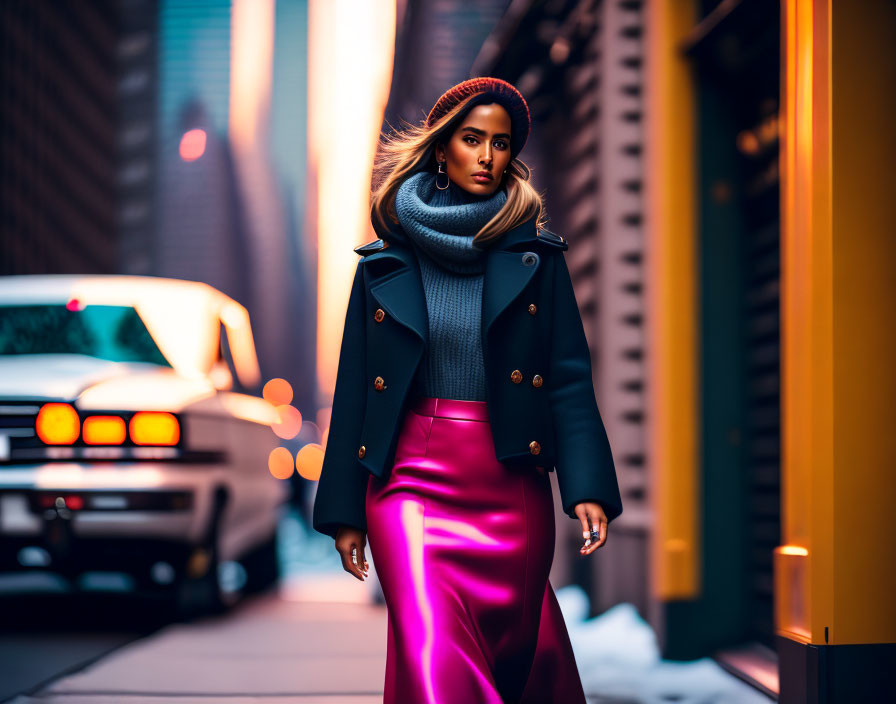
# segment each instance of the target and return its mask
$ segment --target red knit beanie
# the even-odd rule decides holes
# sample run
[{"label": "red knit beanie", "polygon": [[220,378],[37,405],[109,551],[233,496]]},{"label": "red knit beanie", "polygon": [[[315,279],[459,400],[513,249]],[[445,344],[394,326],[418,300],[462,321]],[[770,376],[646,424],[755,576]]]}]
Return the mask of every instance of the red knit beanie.
[{"label": "red knit beanie", "polygon": [[495,102],[506,108],[511,120],[511,133],[510,146],[511,158],[515,157],[523,148],[527,140],[531,126],[531,120],[528,105],[520,92],[511,84],[501,79],[492,77],[475,77],[457,84],[444,93],[437,101],[429,113],[424,125],[431,126],[456,105],[469,96],[476,96],[468,105],[469,109],[478,104]]}]

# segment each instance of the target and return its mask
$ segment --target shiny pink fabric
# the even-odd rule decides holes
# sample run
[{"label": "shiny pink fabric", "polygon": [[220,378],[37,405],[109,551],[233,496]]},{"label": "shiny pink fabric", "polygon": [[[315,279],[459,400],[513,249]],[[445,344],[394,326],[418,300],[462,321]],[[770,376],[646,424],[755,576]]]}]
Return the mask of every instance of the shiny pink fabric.
[{"label": "shiny pink fabric", "polygon": [[383,589],[389,612],[384,704],[475,704],[540,703],[585,704],[584,694],[565,624],[548,577],[553,556],[555,537],[554,513],[549,474],[529,467],[509,468],[496,459],[485,402],[421,397],[405,415],[390,477],[369,479],[366,504],[370,553]]}]

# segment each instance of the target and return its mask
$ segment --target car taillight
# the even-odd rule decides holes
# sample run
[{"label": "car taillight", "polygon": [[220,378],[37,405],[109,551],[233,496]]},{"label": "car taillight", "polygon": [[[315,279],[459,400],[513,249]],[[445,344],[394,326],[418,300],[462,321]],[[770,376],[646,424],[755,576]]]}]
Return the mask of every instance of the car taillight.
[{"label": "car taillight", "polygon": [[125,442],[127,435],[127,430],[124,419],[120,417],[107,415],[102,416],[98,415],[84,418],[82,431],[84,443],[92,445],[119,445]]},{"label": "car taillight", "polygon": [[130,420],[129,429],[131,440],[138,445],[176,445],[180,436],[179,424],[177,419],[172,413],[151,411],[137,412]]},{"label": "car taillight", "polygon": [[80,420],[77,412],[72,405],[64,403],[47,403],[41,407],[36,418],[35,427],[38,436],[44,443],[52,445],[71,445],[78,439],[80,432]]}]

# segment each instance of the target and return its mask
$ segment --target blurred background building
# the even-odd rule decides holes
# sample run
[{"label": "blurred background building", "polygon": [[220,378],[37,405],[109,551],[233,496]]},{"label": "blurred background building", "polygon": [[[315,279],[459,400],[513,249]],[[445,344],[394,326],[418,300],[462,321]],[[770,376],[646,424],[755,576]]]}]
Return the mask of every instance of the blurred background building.
[{"label": "blurred background building", "polygon": [[378,133],[419,121],[444,89],[471,76],[494,75],[514,83],[529,100],[534,129],[522,156],[546,198],[550,229],[570,241],[566,254],[592,353],[595,389],[617,464],[625,511],[611,527],[609,544],[590,560],[577,560],[578,525],[559,514],[553,585],[580,584],[589,592],[593,613],[630,601],[657,631],[667,658],[709,656],[783,702],[873,701],[896,654],[894,539],[888,520],[896,495],[892,356],[896,346],[889,315],[894,300],[893,177],[896,7],[888,0],[846,4],[820,0],[404,0],[353,5],[299,0],[97,0],[91,3],[8,0],[0,5],[2,111],[0,273],[126,272],[203,280],[245,303],[253,319],[263,377],[288,379],[303,417],[320,421],[302,441],[318,442],[326,424],[344,308],[356,257],[350,247],[371,239],[365,191]]},{"label": "blurred background building", "polygon": [[[319,400],[315,378],[314,326],[315,248],[312,239],[301,236],[305,188],[305,86],[307,70],[307,7],[305,1],[244,3],[221,0],[110,0],[97,3],[12,1],[2,3],[3,87],[3,190],[2,273],[120,273],[169,276],[206,282],[245,303],[253,318],[264,378],[285,377],[295,381],[295,405],[311,417]],[[261,22],[234,22],[234,13],[240,10]],[[252,71],[258,56],[266,57],[260,71]],[[233,26],[245,28],[246,36],[234,35]],[[253,110],[232,110],[233,102]]]},{"label": "blurred background building", "polygon": [[88,4],[12,2],[0,3],[0,40],[3,58],[0,77],[3,92],[0,161],[2,165],[2,242],[0,273],[73,272],[109,273],[118,270],[120,241],[117,225],[118,203],[118,148],[119,130],[118,61],[120,4],[115,0]]}]

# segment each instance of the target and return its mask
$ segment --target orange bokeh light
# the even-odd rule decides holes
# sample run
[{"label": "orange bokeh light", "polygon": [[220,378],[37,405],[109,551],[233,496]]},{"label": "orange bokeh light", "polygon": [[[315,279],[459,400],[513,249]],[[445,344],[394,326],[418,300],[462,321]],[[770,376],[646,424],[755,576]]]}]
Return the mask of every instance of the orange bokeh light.
[{"label": "orange bokeh light", "polygon": [[123,443],[127,436],[127,430],[124,419],[118,416],[102,416],[98,415],[85,418],[83,425],[83,438],[85,443],[92,445],[118,445]]},{"label": "orange bokeh light", "polygon": [[270,427],[279,438],[288,439],[294,438],[299,432],[302,424],[302,417],[300,412],[294,407],[290,405],[280,405],[276,407],[279,417],[279,422],[273,423]]},{"label": "orange bokeh light", "polygon": [[204,153],[206,148],[207,138],[206,132],[201,129],[191,129],[184,133],[179,144],[179,154],[184,161],[194,161],[200,158]]},{"label": "orange bokeh light", "polygon": [[290,404],[293,398],[293,390],[289,382],[281,378],[273,378],[266,383],[263,388],[262,393],[263,398],[275,406]]},{"label": "orange bokeh light", "polygon": [[287,448],[281,447],[277,447],[270,452],[268,460],[268,467],[271,474],[278,479],[288,479],[292,474],[294,466],[291,452]]},{"label": "orange bokeh light", "polygon": [[63,445],[73,444],[80,435],[80,420],[77,412],[71,404],[61,403],[47,403],[42,406],[36,419],[36,431],[39,438],[46,444]]},{"label": "orange bokeh light", "polygon": [[314,481],[319,480],[321,473],[323,459],[324,455],[323,448],[318,443],[309,443],[302,447],[296,456],[295,467],[301,477]]}]

